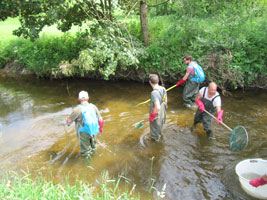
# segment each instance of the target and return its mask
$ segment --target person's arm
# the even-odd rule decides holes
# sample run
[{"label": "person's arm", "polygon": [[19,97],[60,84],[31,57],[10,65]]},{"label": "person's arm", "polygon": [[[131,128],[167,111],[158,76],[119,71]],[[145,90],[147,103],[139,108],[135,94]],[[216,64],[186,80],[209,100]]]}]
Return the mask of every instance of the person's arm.
[{"label": "person's arm", "polygon": [[196,100],[201,98],[202,96],[202,94],[200,93],[198,93],[195,99]]},{"label": "person's arm", "polygon": [[203,113],[205,109],[204,103],[201,101],[202,94],[200,93],[199,92],[195,99],[195,101],[196,105],[199,107],[199,111],[200,109]]},{"label": "person's arm", "polygon": [[217,113],[221,111],[221,106],[217,106],[216,105]]},{"label": "person's arm", "polygon": [[81,113],[79,108],[77,107],[75,107],[69,117],[68,115],[65,120],[66,120],[67,124],[70,124],[78,118],[80,114]]},{"label": "person's arm", "polygon": [[185,81],[186,81],[190,73],[188,72],[186,72],[186,73],[182,79]]},{"label": "person's arm", "polygon": [[103,120],[101,115],[97,107],[95,106],[94,106],[96,113],[98,117],[98,120],[101,121]]},{"label": "person's arm", "polygon": [[98,119],[99,129],[100,133],[103,133],[103,130],[104,120],[103,120],[101,115],[97,107],[95,106],[94,106]]},{"label": "person's arm", "polygon": [[222,98],[218,97],[214,100],[216,106],[217,114],[217,119],[216,123],[219,124],[220,122],[219,121],[223,122],[222,116],[223,117],[224,110],[222,110],[221,105],[221,99]]},{"label": "person's arm", "polygon": [[151,111],[154,111],[154,113],[158,113],[160,109],[160,102],[159,101],[155,101],[154,104],[154,109]]}]

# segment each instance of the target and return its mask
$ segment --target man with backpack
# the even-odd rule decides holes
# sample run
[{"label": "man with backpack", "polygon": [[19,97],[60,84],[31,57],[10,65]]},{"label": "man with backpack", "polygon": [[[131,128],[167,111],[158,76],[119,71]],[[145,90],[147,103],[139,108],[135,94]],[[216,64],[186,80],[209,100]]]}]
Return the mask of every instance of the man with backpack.
[{"label": "man with backpack", "polygon": [[214,114],[217,110],[217,119],[218,121],[215,122],[219,124],[219,121],[223,122],[222,118],[223,116],[223,110],[221,110],[221,98],[218,92],[217,91],[217,87],[216,83],[212,82],[211,82],[208,87],[204,87],[200,89],[199,93],[196,98],[196,103],[198,107],[198,109],[195,114],[194,120],[194,124],[193,126],[195,127],[197,123],[203,123],[203,127],[206,132],[209,139],[213,138],[212,137],[212,132],[211,127],[212,121],[212,117],[203,110],[205,110],[212,114]]},{"label": "man with backpack", "polygon": [[150,127],[151,138],[155,141],[157,142],[160,140],[162,133],[163,126],[165,123],[166,118],[167,98],[167,94],[166,89],[158,84],[159,82],[159,76],[156,74],[150,74],[149,77],[149,82],[153,90],[151,93],[150,115],[149,117]]},{"label": "man with backpack", "polygon": [[81,101],[79,105],[75,107],[70,115],[66,117],[66,121],[68,125],[74,121],[75,121],[76,134],[79,139],[80,147],[80,151],[83,156],[87,158],[91,158],[92,154],[95,152],[96,146],[96,135],[100,132],[102,134],[104,121],[103,121],[99,111],[97,107],[93,104],[89,103],[89,96],[87,92],[85,91],[81,91],[78,96],[78,100]]},{"label": "man with backpack", "polygon": [[185,55],[184,58],[184,63],[188,65],[186,73],[182,79],[178,82],[177,82],[176,86],[178,86],[183,83],[186,82],[186,84],[183,91],[183,100],[186,107],[191,108],[189,107],[194,107],[196,106],[194,102],[195,102],[195,98],[199,91],[199,83],[203,82],[205,79],[205,75],[203,69],[199,66],[197,62],[193,61],[192,60],[192,56],[190,55]]}]

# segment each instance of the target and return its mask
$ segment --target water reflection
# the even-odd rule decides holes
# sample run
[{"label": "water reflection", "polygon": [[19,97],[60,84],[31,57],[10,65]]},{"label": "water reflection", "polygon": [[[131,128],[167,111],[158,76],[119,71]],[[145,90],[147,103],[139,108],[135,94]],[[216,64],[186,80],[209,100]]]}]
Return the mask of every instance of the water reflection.
[{"label": "water reflection", "polygon": [[[148,105],[137,107],[132,106],[149,98],[151,89],[149,85],[131,82],[112,82],[81,80],[68,81],[68,92],[66,88],[66,81],[39,80],[6,78],[1,77],[0,82],[0,122],[1,126],[0,149],[0,169],[4,171],[10,169],[18,170],[28,168],[34,174],[41,173],[52,178],[57,182],[64,182],[67,175],[74,182],[77,177],[97,185],[97,181],[104,170],[108,170],[110,176],[116,176],[122,173],[133,183],[137,184],[137,188],[142,197],[146,197],[147,191],[153,186],[159,190],[166,184],[166,199],[251,199],[241,188],[234,172],[235,165],[243,159],[259,157],[267,160],[267,136],[266,132],[267,124],[267,94],[251,92],[236,92],[230,97],[223,97],[224,121],[229,127],[233,128],[238,125],[245,126],[249,134],[249,146],[241,152],[234,153],[230,151],[228,142],[230,133],[223,127],[214,123],[213,125],[215,140],[208,140],[201,126],[193,130],[189,127],[193,124],[194,111],[183,107],[182,102],[182,88],[176,88],[168,93],[169,105],[163,139],[160,143],[154,143],[149,138],[149,124],[146,122],[143,128],[138,130],[132,126],[137,122],[148,119]],[[66,127],[64,123],[64,119],[78,102],[76,96],[80,90],[88,90],[90,97],[90,101],[97,105],[105,121],[104,132],[98,139],[97,150],[96,154],[89,163],[80,157],[78,140],[75,135],[74,126]]]}]

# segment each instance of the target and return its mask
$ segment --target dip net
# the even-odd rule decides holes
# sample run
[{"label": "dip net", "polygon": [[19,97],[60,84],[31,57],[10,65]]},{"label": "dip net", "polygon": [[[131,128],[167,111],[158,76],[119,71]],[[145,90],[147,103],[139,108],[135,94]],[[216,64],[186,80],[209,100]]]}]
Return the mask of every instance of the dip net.
[{"label": "dip net", "polygon": [[246,130],[243,126],[237,126],[231,131],[229,141],[231,151],[235,152],[241,150],[242,150],[247,147],[248,141],[248,134]]}]

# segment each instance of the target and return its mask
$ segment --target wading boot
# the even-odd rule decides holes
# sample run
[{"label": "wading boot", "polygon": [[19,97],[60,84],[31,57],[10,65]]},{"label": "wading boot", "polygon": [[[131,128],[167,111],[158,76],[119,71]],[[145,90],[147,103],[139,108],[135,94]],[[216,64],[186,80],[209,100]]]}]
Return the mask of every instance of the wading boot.
[{"label": "wading boot", "polygon": [[213,134],[211,130],[210,130],[206,132],[207,134],[207,136],[209,140],[214,139],[213,136]]}]

